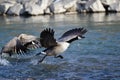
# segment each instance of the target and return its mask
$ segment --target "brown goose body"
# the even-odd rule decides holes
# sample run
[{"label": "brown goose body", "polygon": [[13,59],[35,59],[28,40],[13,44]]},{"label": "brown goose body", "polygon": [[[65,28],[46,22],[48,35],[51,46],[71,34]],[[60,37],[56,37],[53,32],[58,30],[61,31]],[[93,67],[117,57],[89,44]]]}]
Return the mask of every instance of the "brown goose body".
[{"label": "brown goose body", "polygon": [[58,57],[63,58],[63,56],[59,55],[62,53],[67,50],[71,42],[76,41],[74,40],[78,40],[86,37],[82,36],[87,32],[87,30],[83,28],[77,28],[66,31],[57,41],[54,37],[54,33],[55,33],[53,29],[49,28],[47,28],[43,30],[40,35],[40,40],[41,46],[46,48],[46,49],[36,55],[42,54],[46,55],[40,60],[39,61],[38,63],[43,61],[47,56],[53,56],[57,58]]},{"label": "brown goose body", "polygon": [[12,56],[14,54],[18,54],[27,53],[27,51],[30,51],[28,50],[35,48],[33,49],[40,47],[41,46],[40,43],[39,38],[36,37],[36,36],[25,34],[20,34],[19,36],[15,37],[12,39],[2,47],[1,54],[1,55],[6,56]]}]

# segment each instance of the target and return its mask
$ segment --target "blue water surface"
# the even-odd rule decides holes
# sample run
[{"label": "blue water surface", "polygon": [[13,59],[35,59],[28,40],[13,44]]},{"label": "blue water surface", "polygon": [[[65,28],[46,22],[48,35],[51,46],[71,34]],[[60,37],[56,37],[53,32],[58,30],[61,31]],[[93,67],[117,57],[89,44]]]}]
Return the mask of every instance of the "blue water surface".
[{"label": "blue water surface", "polygon": [[105,13],[96,13],[92,14],[84,14],[64,15],[52,15],[40,16],[26,17],[28,18],[22,17],[14,16],[8,16],[4,17],[0,16],[0,49],[11,39],[15,36],[16,36],[22,33],[31,34],[39,37],[41,31],[44,29],[49,27],[54,29],[55,31],[55,35],[56,39],[60,37],[65,31],[75,28],[83,27],[87,29],[89,31],[85,34],[85,38],[81,40],[73,42],[69,48],[68,49],[68,50],[63,53],[64,59],[57,59],[53,57],[47,57],[44,62],[38,65],[33,64],[35,60],[39,59],[40,55],[39,57],[34,57],[35,54],[44,49],[38,49],[34,51],[30,52],[32,56],[27,56],[19,58],[7,58],[7,60],[9,60],[12,65],[8,66],[0,65],[0,80],[8,79],[13,80],[26,80],[29,78],[33,78],[36,80],[120,80],[120,14],[110,14],[106,15]]}]

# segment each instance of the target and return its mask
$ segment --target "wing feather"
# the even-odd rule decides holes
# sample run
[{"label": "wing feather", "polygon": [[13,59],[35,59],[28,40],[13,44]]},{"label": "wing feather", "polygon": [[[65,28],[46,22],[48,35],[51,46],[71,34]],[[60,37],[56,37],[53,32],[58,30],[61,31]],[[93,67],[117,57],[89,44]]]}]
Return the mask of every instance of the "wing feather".
[{"label": "wing feather", "polygon": [[82,28],[74,28],[76,29],[72,29],[64,33],[58,40],[59,41],[68,41],[75,38],[79,36],[79,37],[83,37],[83,35],[88,31],[86,29]]},{"label": "wing feather", "polygon": [[30,49],[34,49],[39,48],[41,47],[40,40],[41,39],[36,37],[36,36],[25,34],[20,34],[18,37],[18,38],[24,46]]},{"label": "wing feather", "polygon": [[40,35],[40,42],[43,48],[44,47],[46,48],[57,45],[56,40],[54,37],[54,30],[50,28],[47,28],[43,30]]},{"label": "wing feather", "polygon": [[7,43],[3,48],[2,46],[1,54],[4,53],[6,53],[10,55],[10,56],[14,54],[19,54],[21,51],[25,53],[30,49],[28,49],[24,46],[21,44],[20,40],[16,37],[15,37]]},{"label": "wing feather", "polygon": [[1,54],[4,53],[8,53],[10,56],[14,54],[24,54],[22,53],[27,54],[29,53],[27,52],[31,50],[29,49],[33,49],[40,48],[41,47],[40,40],[39,38],[36,38],[36,36],[24,34],[21,34],[17,37],[15,37],[8,42],[3,48],[2,46]]}]

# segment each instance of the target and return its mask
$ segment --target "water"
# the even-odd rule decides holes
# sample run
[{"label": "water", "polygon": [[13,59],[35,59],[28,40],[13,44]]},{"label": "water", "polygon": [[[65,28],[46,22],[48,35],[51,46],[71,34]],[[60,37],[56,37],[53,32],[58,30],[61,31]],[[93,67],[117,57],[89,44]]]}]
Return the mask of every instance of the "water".
[{"label": "water", "polygon": [[0,17],[0,48],[7,42],[15,36],[19,35],[21,33],[31,34],[34,35],[39,36],[40,33],[44,28],[49,27],[54,28],[56,32],[54,37],[58,38],[66,31],[73,28],[80,27],[84,27],[89,30],[88,31],[85,35],[86,39],[85,37],[83,40],[76,41],[72,43],[68,50],[63,53],[64,59],[58,59],[51,57],[47,57],[44,62],[38,65],[34,65],[35,61],[39,59],[39,57],[33,57],[31,56],[35,54],[43,49],[38,49],[32,52],[31,51],[32,55],[28,57],[28,56],[19,59],[15,58],[7,58],[7,59],[12,65],[7,66],[1,65],[0,66],[0,79],[4,80],[5,79],[16,80],[14,79],[21,80],[25,80],[28,78],[33,78],[37,80],[120,80],[120,14],[111,14],[107,15],[103,13],[98,13],[96,14],[89,14],[69,15],[62,15],[48,16],[50,15],[44,16],[36,16],[27,18],[21,17]]}]

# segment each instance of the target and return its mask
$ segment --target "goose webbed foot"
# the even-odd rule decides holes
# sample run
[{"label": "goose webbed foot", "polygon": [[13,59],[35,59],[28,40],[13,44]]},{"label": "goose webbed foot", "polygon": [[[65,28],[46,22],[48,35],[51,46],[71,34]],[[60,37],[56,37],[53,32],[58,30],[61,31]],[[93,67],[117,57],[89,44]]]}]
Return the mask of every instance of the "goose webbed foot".
[{"label": "goose webbed foot", "polygon": [[57,55],[59,56],[55,56],[55,58],[59,58],[63,59],[64,57],[61,55]]}]

